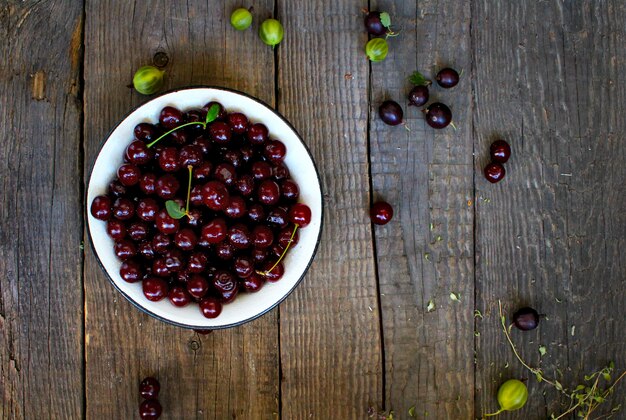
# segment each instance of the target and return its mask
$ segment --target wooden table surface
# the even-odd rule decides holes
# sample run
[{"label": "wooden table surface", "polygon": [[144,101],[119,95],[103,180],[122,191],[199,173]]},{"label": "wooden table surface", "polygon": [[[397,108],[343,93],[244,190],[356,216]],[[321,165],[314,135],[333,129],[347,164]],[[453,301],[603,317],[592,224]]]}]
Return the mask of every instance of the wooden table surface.
[{"label": "wooden table surface", "polygon": [[[626,251],[626,48],[626,7],[622,1],[455,1],[451,0],[321,1],[259,0],[248,4],[237,1],[7,0],[0,5],[0,180],[0,419],[138,419],[138,382],[150,374],[162,381],[163,419],[366,419],[369,407],[394,412],[394,419],[423,419],[472,419],[497,409],[496,389],[507,378],[528,378],[529,400],[524,408],[501,418],[540,419],[564,412],[568,403],[552,386],[540,382],[514,358],[499,323],[498,300],[502,300],[508,315],[519,306],[531,305],[547,316],[536,331],[511,333],[524,359],[572,390],[588,374],[614,361],[617,374],[626,368]],[[242,90],[273,105],[295,125],[312,151],[322,175],[326,216],[320,249],[304,281],[279,307],[250,324],[205,335],[167,325],[137,311],[112,287],[98,265],[86,236],[84,186],[102,141],[117,121],[147,98],[127,87],[137,67],[151,63],[156,53],[168,55],[166,88],[208,83]],[[452,89],[431,88],[431,97],[451,105],[457,129],[432,130],[415,107],[404,107],[407,129],[383,125],[376,108],[386,98],[406,104],[410,73],[418,69],[430,77],[446,64],[463,70],[460,84]],[[383,63],[369,63],[362,52],[367,41],[361,8],[388,10],[401,35],[389,39],[390,53]],[[503,182],[492,186],[481,175],[491,141],[505,137],[514,150]],[[273,15],[286,27],[284,41],[274,51],[257,37],[259,22]],[[367,214],[370,204],[381,197],[394,205],[395,217],[387,226],[372,227]],[[253,29],[238,33],[229,25],[230,12],[240,5],[255,6]],[[623,406],[614,418],[626,418],[626,380],[593,417]]]}]

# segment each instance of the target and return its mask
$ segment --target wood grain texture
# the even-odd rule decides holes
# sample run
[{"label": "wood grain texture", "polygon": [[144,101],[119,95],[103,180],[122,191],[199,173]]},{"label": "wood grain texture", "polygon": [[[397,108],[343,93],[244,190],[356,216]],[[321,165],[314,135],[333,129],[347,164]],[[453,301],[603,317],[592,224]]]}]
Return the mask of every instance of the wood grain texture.
[{"label": "wood grain texture", "polygon": [[278,108],[296,127],[311,150],[319,169],[325,195],[325,221],[320,248],[307,276],[295,291],[280,307],[282,417],[286,419],[314,418],[361,419],[366,418],[368,406],[380,406],[382,393],[382,367],[377,297],[371,233],[367,210],[369,202],[367,143],[367,113],[368,65],[363,52],[366,36],[362,30],[361,8],[366,6],[365,2],[349,1],[326,2],[323,6],[309,2],[278,1],[278,18],[285,23],[285,39],[277,50],[279,61],[279,89]]},{"label": "wood grain texture", "polygon": [[[446,1],[403,2],[399,1],[378,1],[371,4],[372,10],[388,11],[391,15],[393,28],[401,31],[398,37],[388,39],[390,53],[384,62],[371,64],[370,150],[373,201],[384,200],[392,204],[395,214],[391,223],[375,228],[375,235],[383,326],[386,376],[385,406],[400,418],[408,418],[408,409],[414,406],[417,418],[469,418],[473,416],[473,282],[473,181],[470,58],[470,5]],[[434,130],[426,124],[420,109],[408,106],[407,95],[413,86],[408,79],[416,69],[433,81],[438,70],[447,66],[465,70],[459,85],[449,91],[434,85],[430,87],[431,102],[439,101],[450,105],[457,129]],[[388,98],[397,102],[404,108],[404,119],[410,130],[384,125],[378,114],[378,106]],[[449,296],[452,291],[460,296],[460,302],[452,301]],[[429,300],[433,302],[436,309],[428,313]]]},{"label": "wood grain texture", "polygon": [[[511,143],[514,155],[506,166],[507,178],[496,186],[477,178],[477,305],[486,316],[478,325],[481,335],[477,341],[476,414],[496,409],[495,393],[499,384],[510,377],[530,377],[514,359],[497,321],[497,299],[503,299],[509,316],[517,307],[528,303],[547,315],[537,330],[525,333],[513,331],[513,338],[525,358],[570,389],[583,382],[584,375],[601,368],[613,359],[618,370],[626,370],[626,342],[621,331],[626,312],[623,292],[626,281],[624,245],[626,229],[626,205],[623,189],[626,182],[624,134],[626,123],[617,109],[625,103],[626,90],[623,72],[626,55],[624,51],[626,7],[620,2],[569,2],[526,3],[477,1],[474,5],[472,23],[475,82],[476,172],[483,169],[491,140],[501,136]],[[530,396],[525,409],[502,418],[545,418],[565,410],[553,388],[529,379]],[[625,404],[626,388],[622,383],[614,396],[596,415],[607,413],[613,405]],[[547,355],[540,359],[537,347],[546,345]]]},{"label": "wood grain texture", "polygon": [[3,41],[0,46],[0,142],[0,194],[2,201],[0,208],[0,419],[48,418],[79,418],[82,412],[83,384],[81,373],[83,364],[82,297],[81,275],[82,203],[80,196],[80,99],[78,91],[82,5],[75,1],[49,1],[45,5],[32,1],[3,3],[0,7],[0,35]]},{"label": "wood grain texture", "polygon": [[[160,397],[166,418],[272,418],[278,411],[279,376],[277,311],[273,311],[248,325],[204,336],[164,324],[140,313],[115,291],[97,265],[90,249],[85,262],[87,357],[87,417],[95,419],[110,418],[133,418],[137,413],[139,403],[138,384],[147,375],[157,375],[162,385]],[[243,90],[270,103],[274,101],[274,56],[272,50],[260,42],[256,33],[258,22],[247,32],[235,32],[229,25],[230,12],[241,4],[233,1],[219,2],[195,1],[160,3],[105,1],[87,1],[85,81],[85,150],[87,175],[103,138],[113,125],[133,107],[147,100],[125,86],[131,81],[135,69],[150,62],[157,51],[165,52],[169,58],[166,76],[166,88],[198,84],[222,85]],[[274,2],[262,1],[253,4],[258,14],[271,14]]]}]

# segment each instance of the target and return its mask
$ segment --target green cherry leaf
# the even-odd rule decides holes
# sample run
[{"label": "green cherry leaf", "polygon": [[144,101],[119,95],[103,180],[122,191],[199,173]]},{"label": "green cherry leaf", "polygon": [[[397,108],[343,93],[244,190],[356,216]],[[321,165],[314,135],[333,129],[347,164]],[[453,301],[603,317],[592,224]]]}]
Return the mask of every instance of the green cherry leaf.
[{"label": "green cherry leaf", "polygon": [[180,219],[186,215],[185,211],[174,201],[172,200],[168,200],[165,204],[167,212],[169,216],[175,219]]},{"label": "green cherry leaf", "polygon": [[207,124],[213,121],[217,118],[219,111],[219,105],[215,104],[213,104],[208,111],[206,117],[205,124]]},{"label": "green cherry leaf", "polygon": [[410,82],[417,86],[427,86],[431,85],[432,82],[424,77],[419,71],[415,71],[409,78]]},{"label": "green cherry leaf", "polygon": [[380,20],[382,24],[385,28],[389,28],[391,25],[391,21],[389,13],[385,12],[384,12],[380,14]]}]

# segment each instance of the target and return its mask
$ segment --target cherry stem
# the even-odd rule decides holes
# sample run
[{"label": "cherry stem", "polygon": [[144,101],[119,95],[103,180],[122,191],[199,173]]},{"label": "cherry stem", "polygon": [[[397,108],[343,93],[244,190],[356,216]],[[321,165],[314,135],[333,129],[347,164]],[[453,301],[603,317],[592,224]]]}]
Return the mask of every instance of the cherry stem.
[{"label": "cherry stem", "polygon": [[190,195],[192,179],[192,169],[193,169],[192,165],[188,165],[189,177],[188,188],[185,213],[189,218],[189,213]]},{"label": "cherry stem", "polygon": [[266,276],[270,274],[273,270],[282,260],[286,254],[289,248],[292,243],[297,229],[298,229],[299,225],[295,223],[294,229],[287,245],[280,256],[276,263],[268,270],[264,272],[258,272],[257,270],[257,273],[263,276]]},{"label": "cherry stem", "polygon": [[505,410],[502,409],[498,410],[499,411],[493,413],[485,414],[484,417],[487,417],[499,415],[502,411],[503,411]]},{"label": "cherry stem", "polygon": [[206,123],[202,122],[189,122],[172,129],[159,137],[155,140],[147,145],[148,148],[152,147],[155,144],[163,138],[175,131],[181,128],[192,125],[202,125],[204,129],[205,127],[206,129]]}]

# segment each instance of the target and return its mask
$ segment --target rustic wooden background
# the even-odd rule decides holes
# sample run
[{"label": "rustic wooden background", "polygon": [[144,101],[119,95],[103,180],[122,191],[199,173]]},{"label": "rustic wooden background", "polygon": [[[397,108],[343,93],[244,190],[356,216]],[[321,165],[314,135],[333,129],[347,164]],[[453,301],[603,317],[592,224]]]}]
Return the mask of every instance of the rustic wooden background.
[{"label": "rustic wooden background", "polygon": [[[626,75],[626,6],[623,1],[373,0],[292,1],[284,0],[233,1],[5,0],[0,5],[0,347],[0,419],[137,419],[137,384],[145,375],[156,375],[162,384],[163,419],[365,419],[369,408],[394,411],[396,420],[409,418],[410,407],[420,419],[473,419],[497,408],[496,389],[506,379],[532,377],[515,361],[498,324],[497,299],[510,310],[528,303],[548,316],[534,332],[512,334],[523,355],[571,388],[613,359],[619,371],[626,369],[626,251]],[[127,87],[136,68],[150,62],[158,51],[167,54],[167,88],[197,84],[221,85],[246,91],[277,107],[303,135],[321,170],[327,216],[322,245],[306,279],[280,307],[246,326],[204,335],[166,325],[138,312],[113,289],[97,264],[87,240],[83,218],[85,181],[108,129],[130,110],[147,99]],[[432,96],[452,105],[457,129],[435,131],[426,126],[417,108],[404,109],[410,131],[383,125],[377,116],[377,105],[388,97],[402,102],[410,86],[407,78],[416,68],[432,77],[445,64],[463,70],[462,82],[452,90],[433,89]],[[364,58],[363,8],[388,10],[401,34],[391,40],[387,61],[371,64]],[[564,410],[555,390],[530,378],[527,407],[501,418],[539,419]],[[503,136],[514,148],[505,181],[491,186],[481,175],[491,140]],[[256,33],[260,21],[273,15],[285,24],[285,41],[274,51],[260,42]],[[381,197],[395,205],[396,217],[389,225],[373,228],[366,214],[371,201]],[[240,34],[228,25],[232,9],[254,5],[254,28]],[[625,382],[598,415],[626,402]],[[437,305],[433,312],[425,310],[430,299]],[[540,361],[539,345],[548,349]]]}]

